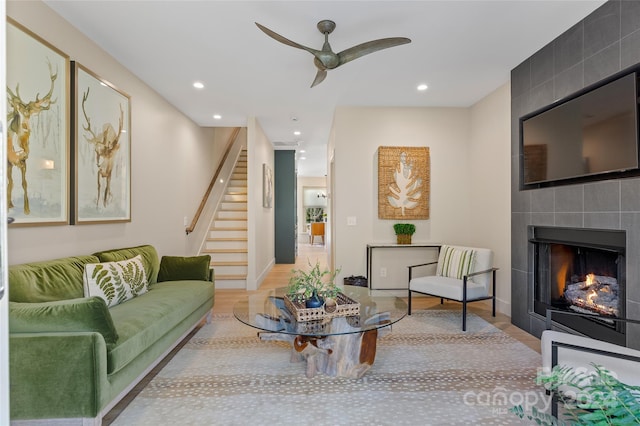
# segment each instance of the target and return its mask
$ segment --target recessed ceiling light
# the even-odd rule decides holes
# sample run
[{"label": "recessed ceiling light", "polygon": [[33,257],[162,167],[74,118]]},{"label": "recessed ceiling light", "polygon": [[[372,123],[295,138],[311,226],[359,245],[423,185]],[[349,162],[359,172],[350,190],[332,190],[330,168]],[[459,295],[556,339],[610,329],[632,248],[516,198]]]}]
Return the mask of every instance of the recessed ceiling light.
[{"label": "recessed ceiling light", "polygon": [[300,157],[300,160],[306,160],[306,157]]},{"label": "recessed ceiling light", "polygon": [[218,114],[214,114],[213,117],[215,120],[219,120],[223,117],[222,116]]},{"label": "recessed ceiling light", "polygon": [[303,150],[298,151],[301,153],[305,153],[307,151]]},{"label": "recessed ceiling light", "polygon": [[302,133],[300,131],[294,131],[294,135],[298,136]]},{"label": "recessed ceiling light", "polygon": [[417,90],[422,91],[424,91],[428,89],[428,86],[425,84],[421,84],[417,86]]},{"label": "recessed ceiling light", "polygon": [[204,88],[204,84],[202,82],[198,81],[197,81],[193,83],[193,87],[197,89],[202,89]]}]

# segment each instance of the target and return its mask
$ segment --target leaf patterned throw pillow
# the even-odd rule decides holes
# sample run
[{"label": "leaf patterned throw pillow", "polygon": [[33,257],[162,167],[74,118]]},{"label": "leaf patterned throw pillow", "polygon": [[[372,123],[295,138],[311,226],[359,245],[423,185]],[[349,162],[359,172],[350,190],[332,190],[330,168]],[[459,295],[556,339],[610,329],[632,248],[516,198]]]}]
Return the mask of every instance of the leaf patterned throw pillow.
[{"label": "leaf patterned throw pillow", "polygon": [[84,293],[85,297],[97,296],[103,298],[106,302],[108,307],[111,307],[142,294],[148,291],[148,283],[144,266],[140,254],[134,258],[122,261],[91,264],[86,264],[83,275]]}]

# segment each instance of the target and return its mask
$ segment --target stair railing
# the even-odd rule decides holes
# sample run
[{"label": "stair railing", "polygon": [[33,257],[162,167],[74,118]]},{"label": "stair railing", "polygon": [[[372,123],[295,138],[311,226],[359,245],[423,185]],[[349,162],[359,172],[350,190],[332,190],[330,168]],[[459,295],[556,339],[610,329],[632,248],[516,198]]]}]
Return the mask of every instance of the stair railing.
[{"label": "stair railing", "polygon": [[235,127],[230,136],[223,156],[214,175],[211,180],[209,185],[192,220],[190,225],[184,230],[188,236],[192,231],[193,232],[203,211],[211,193],[216,183],[228,157],[231,152],[235,142],[241,129],[240,127]]}]

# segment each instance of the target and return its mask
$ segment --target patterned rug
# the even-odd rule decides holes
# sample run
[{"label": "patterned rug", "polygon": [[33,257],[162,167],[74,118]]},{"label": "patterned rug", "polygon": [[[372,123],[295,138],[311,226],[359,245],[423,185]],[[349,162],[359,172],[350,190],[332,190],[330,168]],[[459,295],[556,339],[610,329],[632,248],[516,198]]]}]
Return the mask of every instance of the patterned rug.
[{"label": "patterned rug", "polygon": [[226,315],[214,315],[213,322],[202,327],[114,421],[113,425],[413,425],[508,425],[527,424],[506,411],[515,404],[536,405],[540,408],[546,397],[535,384],[536,371],[541,362],[540,355],[473,314],[468,314],[467,333],[460,331],[460,311],[425,310],[416,312],[393,325],[392,332],[379,339],[375,364],[361,379],[346,379],[318,375],[310,379],[305,376],[305,363],[289,363],[290,346],[285,342],[259,341],[255,330]]}]

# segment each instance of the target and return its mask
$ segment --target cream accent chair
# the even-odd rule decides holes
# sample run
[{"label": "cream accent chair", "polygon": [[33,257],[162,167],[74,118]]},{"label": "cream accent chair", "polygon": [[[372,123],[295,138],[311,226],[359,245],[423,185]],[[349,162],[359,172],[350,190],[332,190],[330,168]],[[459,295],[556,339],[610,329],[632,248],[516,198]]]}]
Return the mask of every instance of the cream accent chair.
[{"label": "cream accent chair", "polygon": [[[440,249],[438,261],[416,265],[409,266],[408,301],[408,314],[411,315],[411,298],[413,292],[440,297],[443,304],[445,299],[462,303],[462,330],[466,332],[466,319],[467,303],[476,301],[492,299],[492,313],[495,318],[495,285],[497,268],[492,267],[493,253],[490,249],[458,246],[443,245]],[[436,265],[435,274],[417,277],[415,268],[428,266],[429,265]],[[471,260],[468,255],[472,255]]]},{"label": "cream accent chair", "polygon": [[[572,367],[587,372],[591,372],[595,370],[592,364],[600,365],[610,371],[623,383],[635,386],[640,386],[640,350],[633,349],[587,337],[566,332],[552,330],[552,315],[564,315],[584,317],[596,317],[595,315],[551,309],[546,310],[546,330],[542,332],[541,341],[542,364],[544,372],[550,372],[556,365]],[[640,320],[635,320],[623,318],[612,319],[612,321],[625,323],[640,324]],[[552,415],[557,416],[557,396],[554,392],[553,398]],[[564,390],[561,386],[560,391]]]}]

